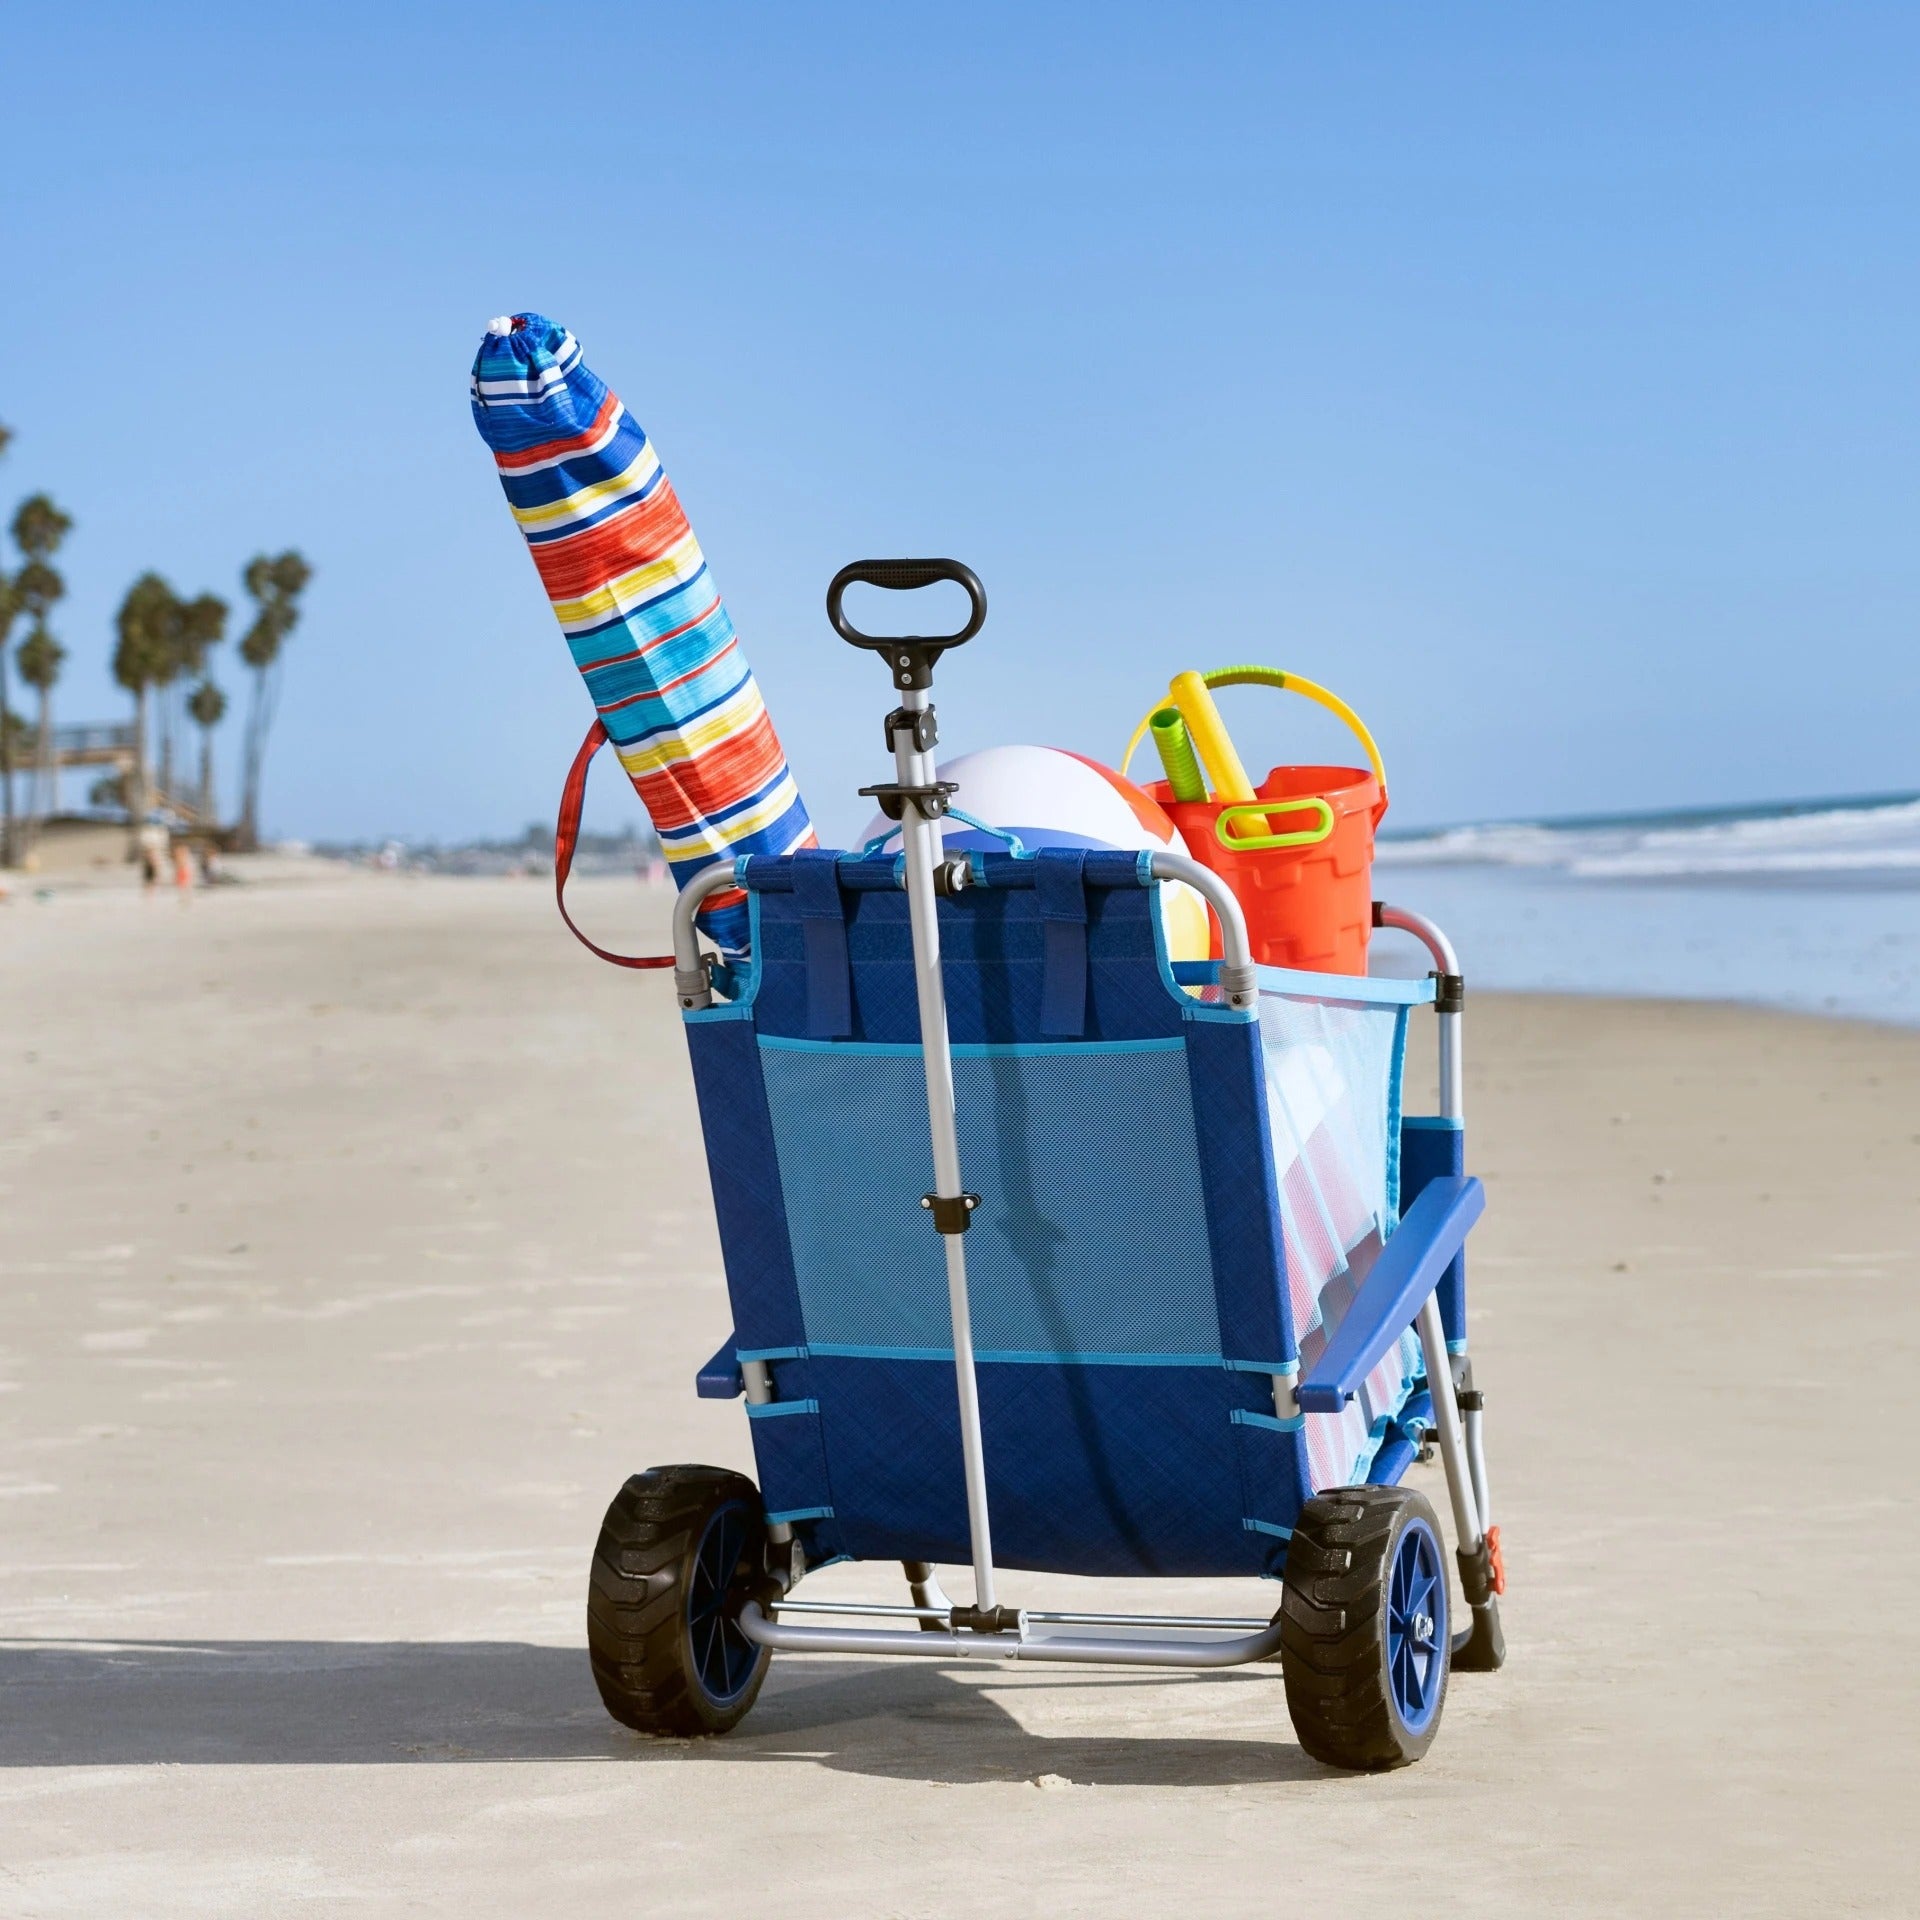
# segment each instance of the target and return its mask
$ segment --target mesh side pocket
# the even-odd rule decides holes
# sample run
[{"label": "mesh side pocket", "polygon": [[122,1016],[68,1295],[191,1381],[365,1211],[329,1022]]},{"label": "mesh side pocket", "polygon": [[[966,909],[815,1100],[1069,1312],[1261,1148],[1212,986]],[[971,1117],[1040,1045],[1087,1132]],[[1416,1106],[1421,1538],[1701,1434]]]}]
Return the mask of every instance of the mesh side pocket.
[{"label": "mesh side pocket", "polygon": [[[1303,1368],[1310,1369],[1332,1335],[1396,1221],[1400,1077],[1406,1014],[1405,1006],[1274,991],[1262,986],[1259,1009],[1268,1116],[1281,1195],[1288,1287]],[[1410,1331],[1391,1349],[1342,1413],[1308,1415],[1305,1434],[1310,1472],[1315,1489],[1363,1480],[1387,1418],[1399,1410],[1419,1363],[1418,1342]]]}]

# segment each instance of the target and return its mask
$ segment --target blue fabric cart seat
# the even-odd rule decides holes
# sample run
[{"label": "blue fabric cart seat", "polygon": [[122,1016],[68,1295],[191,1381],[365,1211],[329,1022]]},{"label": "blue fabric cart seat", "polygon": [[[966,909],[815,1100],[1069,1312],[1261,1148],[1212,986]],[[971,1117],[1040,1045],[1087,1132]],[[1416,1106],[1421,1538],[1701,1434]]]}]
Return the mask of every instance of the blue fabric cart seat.
[{"label": "blue fabric cart seat", "polygon": [[[1274,1378],[1298,1368],[1297,1324],[1324,1338],[1320,1296],[1289,1291],[1282,1174],[1321,1208],[1296,1266],[1322,1284],[1391,1229],[1402,1004],[1324,1011],[1310,1036],[1284,993],[1257,1017],[1176,982],[1162,950],[1156,897],[1133,855],[976,856],[976,885],[940,907],[962,1170],[981,1202],[965,1241],[996,1559],[1007,1566],[1096,1574],[1270,1574],[1325,1454],[1341,1479],[1366,1477],[1367,1455],[1410,1385],[1397,1366],[1324,1448],[1275,1413]],[[969,1555],[943,1246],[919,1200],[933,1186],[907,913],[893,861],[813,854],[744,863],[754,940],[731,1001],[686,1017],[741,1357],[770,1363],[777,1399],[749,1411],[768,1509],[800,1527],[810,1556],[964,1561]],[[1328,1128],[1346,1128],[1337,1151],[1362,1167],[1358,1178],[1328,1172]],[[1296,1121],[1275,1166],[1281,1107]]]}]

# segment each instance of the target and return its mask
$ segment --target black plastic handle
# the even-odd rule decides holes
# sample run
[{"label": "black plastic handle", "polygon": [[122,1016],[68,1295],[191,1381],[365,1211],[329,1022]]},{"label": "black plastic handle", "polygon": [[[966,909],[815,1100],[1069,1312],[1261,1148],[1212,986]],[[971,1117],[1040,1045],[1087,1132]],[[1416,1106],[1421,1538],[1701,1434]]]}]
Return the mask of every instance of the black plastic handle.
[{"label": "black plastic handle", "polygon": [[[837,633],[852,645],[875,650],[906,647],[928,650],[929,660],[941,650],[963,643],[978,633],[986,617],[986,596],[980,581],[970,568],[950,558],[924,559],[869,559],[848,564],[834,576],[827,593],[827,613]],[[842,603],[847,587],[859,583],[895,591],[916,590],[945,580],[962,586],[970,600],[970,616],[961,630],[944,636],[907,635],[873,636],[859,631],[845,616]]]}]

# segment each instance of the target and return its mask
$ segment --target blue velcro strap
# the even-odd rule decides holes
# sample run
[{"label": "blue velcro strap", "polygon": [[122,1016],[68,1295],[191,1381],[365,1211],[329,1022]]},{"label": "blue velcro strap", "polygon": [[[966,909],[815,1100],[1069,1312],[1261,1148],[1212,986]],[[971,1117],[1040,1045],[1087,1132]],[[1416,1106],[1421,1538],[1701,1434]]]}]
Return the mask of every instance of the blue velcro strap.
[{"label": "blue velcro strap", "polygon": [[1078,1038],[1084,1034],[1087,991],[1087,914],[1084,875],[1086,849],[1053,848],[1039,851],[1034,875],[1044,926],[1044,967],[1040,1029],[1045,1036]]},{"label": "blue velcro strap", "polygon": [[807,1036],[816,1039],[849,1038],[852,1032],[851,982],[844,910],[838,879],[838,856],[832,851],[808,848],[793,855],[792,884],[801,915],[806,962]]}]

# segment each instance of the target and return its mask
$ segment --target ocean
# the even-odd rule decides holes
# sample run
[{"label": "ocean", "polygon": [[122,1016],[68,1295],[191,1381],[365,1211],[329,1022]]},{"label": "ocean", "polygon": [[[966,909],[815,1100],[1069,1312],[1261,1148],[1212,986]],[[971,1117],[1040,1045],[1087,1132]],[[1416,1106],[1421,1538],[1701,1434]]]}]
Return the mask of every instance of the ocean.
[{"label": "ocean", "polygon": [[[1376,851],[1375,897],[1433,917],[1457,943],[1468,984],[1490,988],[1732,1000],[1920,1026],[1920,793],[1632,815],[1476,824],[1384,838]],[[1424,954],[1401,936],[1379,935],[1374,966],[1379,972],[1424,972]]]}]

